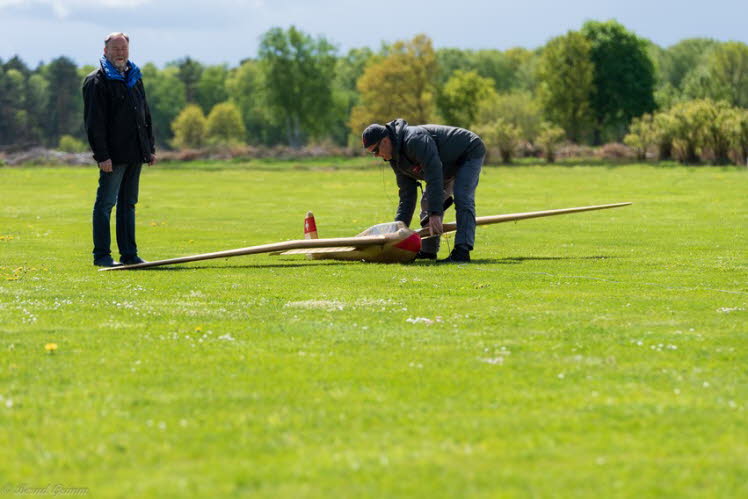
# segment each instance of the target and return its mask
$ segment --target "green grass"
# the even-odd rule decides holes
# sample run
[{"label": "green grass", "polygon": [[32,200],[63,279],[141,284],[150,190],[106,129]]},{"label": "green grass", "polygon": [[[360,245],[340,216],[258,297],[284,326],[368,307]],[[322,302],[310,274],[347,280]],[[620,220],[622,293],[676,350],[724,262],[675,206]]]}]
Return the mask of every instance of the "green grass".
[{"label": "green grass", "polygon": [[[691,168],[632,165],[611,167],[485,167],[478,190],[479,216],[632,200],[630,207],[478,228],[474,264],[468,266],[384,265],[306,260],[302,257],[245,256],[135,272],[97,272],[91,264],[90,217],[97,176],[93,168],[1,168],[0,182],[0,485],[87,487],[94,497],[254,496],[261,497],[745,497],[748,493],[748,201],[748,171],[736,168]],[[321,237],[349,236],[393,216],[396,197],[392,173],[359,161],[308,162],[200,163],[148,168],[142,177],[137,237],[143,258],[158,259],[300,238],[305,211],[314,210]],[[44,351],[47,342],[59,345],[53,355]]]}]

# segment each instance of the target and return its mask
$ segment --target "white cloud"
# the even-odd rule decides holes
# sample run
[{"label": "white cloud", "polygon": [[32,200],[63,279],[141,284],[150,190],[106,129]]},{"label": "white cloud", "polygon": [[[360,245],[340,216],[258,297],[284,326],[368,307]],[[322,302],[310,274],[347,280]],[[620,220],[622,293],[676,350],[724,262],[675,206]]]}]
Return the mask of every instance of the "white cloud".
[{"label": "white cloud", "polygon": [[72,12],[83,9],[102,8],[130,9],[144,5],[152,2],[152,0],[33,0],[29,2],[25,0],[0,0],[0,9],[11,7],[22,7],[27,10],[32,10],[40,8],[46,8],[51,9],[55,16],[60,19],[68,18]]}]

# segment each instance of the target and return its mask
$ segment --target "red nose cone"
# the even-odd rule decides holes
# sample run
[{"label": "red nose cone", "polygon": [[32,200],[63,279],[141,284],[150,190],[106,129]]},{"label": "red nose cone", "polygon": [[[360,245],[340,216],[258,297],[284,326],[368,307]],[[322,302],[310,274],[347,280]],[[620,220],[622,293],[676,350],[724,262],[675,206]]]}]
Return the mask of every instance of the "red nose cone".
[{"label": "red nose cone", "polygon": [[421,249],[421,239],[419,235],[414,233],[407,238],[395,245],[394,247],[404,250],[416,253]]}]

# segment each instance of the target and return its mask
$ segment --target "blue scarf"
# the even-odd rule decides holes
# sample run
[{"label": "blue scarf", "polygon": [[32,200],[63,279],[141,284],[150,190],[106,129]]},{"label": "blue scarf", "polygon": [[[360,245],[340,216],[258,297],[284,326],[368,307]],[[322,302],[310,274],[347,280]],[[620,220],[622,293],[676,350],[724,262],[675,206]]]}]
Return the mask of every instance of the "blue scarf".
[{"label": "blue scarf", "polygon": [[102,68],[107,78],[111,80],[119,80],[125,82],[127,88],[132,88],[141,78],[141,71],[136,65],[129,60],[127,62],[130,69],[123,76],[113,64],[104,56],[101,56],[100,63]]}]

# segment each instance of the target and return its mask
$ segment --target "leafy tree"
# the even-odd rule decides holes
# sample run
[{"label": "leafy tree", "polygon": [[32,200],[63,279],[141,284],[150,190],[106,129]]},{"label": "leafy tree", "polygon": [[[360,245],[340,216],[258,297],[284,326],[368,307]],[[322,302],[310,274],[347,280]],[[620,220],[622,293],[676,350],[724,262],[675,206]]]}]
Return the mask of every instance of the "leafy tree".
[{"label": "leafy tree", "polygon": [[189,104],[183,109],[172,123],[171,127],[174,133],[173,145],[179,149],[196,148],[200,148],[205,144],[206,136],[207,121],[200,107],[195,104]]},{"label": "leafy tree", "polygon": [[676,89],[682,89],[682,85],[689,72],[702,65],[709,53],[718,43],[717,41],[705,38],[692,38],[682,40],[659,53],[658,64],[662,84],[669,84]]},{"label": "leafy tree", "polygon": [[683,83],[682,101],[687,101],[708,98],[713,98],[719,100],[727,98],[727,90],[720,82],[714,81],[706,65],[703,65],[696,68],[688,74]]},{"label": "leafy tree", "polygon": [[8,69],[0,68],[0,144],[14,144],[23,140],[28,124],[28,116],[24,108],[25,98],[25,83],[24,75],[16,69]]},{"label": "leafy tree", "polygon": [[665,83],[657,88],[654,93],[654,96],[657,109],[664,110],[671,108],[677,103],[687,99],[684,94],[684,93],[674,87],[669,83]]},{"label": "leafy tree", "polygon": [[572,141],[579,142],[587,132],[593,120],[591,101],[593,91],[594,67],[590,59],[591,43],[578,32],[570,31],[565,35],[554,38],[546,45],[539,60],[537,78],[539,83],[538,92],[539,98],[547,118],[564,129]]},{"label": "leafy tree", "polygon": [[536,73],[536,67],[539,60],[539,53],[520,47],[515,47],[504,52],[506,58],[513,75],[511,88],[514,89],[534,92],[537,86]]},{"label": "leafy tree", "polygon": [[30,140],[34,143],[38,143],[42,141],[43,137],[43,129],[46,119],[46,103],[50,100],[49,83],[41,74],[35,73],[28,77],[26,88],[26,102],[25,107],[28,114],[28,131]]},{"label": "leafy tree", "polygon": [[323,36],[315,39],[291,26],[286,32],[280,28],[272,28],[262,36],[260,45],[259,56],[265,79],[267,101],[273,111],[281,116],[287,132],[288,143],[293,146],[301,146],[305,136],[320,137],[326,134],[332,120],[333,101],[331,81],[329,75],[333,72],[335,64],[335,48]]},{"label": "leafy tree", "polygon": [[493,95],[481,103],[475,122],[480,123],[491,123],[500,117],[520,130],[522,138],[530,142],[534,141],[540,130],[543,120],[541,107],[537,100],[527,91],[517,91],[510,93]]},{"label": "leafy tree", "polygon": [[487,78],[479,76],[477,72],[471,71],[456,70],[448,80],[438,98],[439,109],[447,124],[467,128],[474,124],[480,107],[488,100],[497,98],[493,81]]},{"label": "leafy tree", "polygon": [[337,58],[335,68],[335,81],[338,88],[353,92],[356,92],[356,83],[363,73],[367,65],[372,61],[377,58],[370,48],[357,48],[351,49],[343,56]]},{"label": "leafy tree", "polygon": [[716,100],[724,100],[735,106],[748,107],[748,45],[740,42],[728,42],[714,47],[709,54],[705,64],[689,74],[684,83],[684,93],[691,98],[710,98]]},{"label": "leafy tree", "polygon": [[383,123],[398,117],[402,117],[414,124],[431,122],[435,112],[435,83],[437,72],[436,58],[430,38],[424,35],[418,35],[409,41],[398,41],[391,46],[383,59],[368,66],[356,84],[361,96],[360,103],[352,109],[349,126],[353,133],[357,134],[369,124],[374,122]]},{"label": "leafy tree", "polygon": [[172,123],[186,104],[186,92],[184,84],[178,77],[178,69],[174,66],[168,66],[160,71],[153,64],[149,63],[142,67],[143,81],[147,96],[149,108],[151,112],[154,135],[157,142],[162,145],[170,144],[173,134]]},{"label": "leafy tree", "polygon": [[228,68],[225,64],[221,65],[210,66],[204,69],[197,84],[196,93],[196,101],[202,108],[204,112],[208,112],[218,103],[228,100],[228,93],[226,89],[226,82],[229,72]]},{"label": "leafy tree", "polygon": [[[0,144],[12,144],[16,146],[25,147],[42,142],[45,136],[42,126],[48,126],[50,103],[51,98],[48,89],[49,84],[44,75],[44,66],[40,66],[39,70],[35,72],[30,70],[21,59],[16,56],[4,63],[0,59]],[[77,87],[73,96],[74,101],[72,106],[74,111],[81,105],[80,91]],[[68,90],[70,81],[67,72],[62,72],[62,91]],[[76,81],[76,87],[80,84]]]},{"label": "leafy tree", "polygon": [[349,137],[352,137],[351,131],[348,127],[348,118],[353,107],[359,103],[360,96],[356,88],[356,83],[363,73],[366,66],[376,58],[369,48],[351,49],[345,56],[337,58],[335,69],[335,76],[333,82],[334,120],[332,127],[332,134],[335,141],[341,144],[345,144]]},{"label": "leafy tree", "polygon": [[243,61],[241,65],[229,74],[226,82],[226,86],[229,97],[238,107],[244,122],[246,132],[245,141],[254,144],[265,144],[269,145],[281,143],[287,136],[283,127],[283,118],[274,113],[270,108],[267,97],[265,77],[258,62],[252,59]]},{"label": "leafy tree", "polygon": [[438,68],[436,78],[436,83],[439,87],[443,87],[456,71],[460,70],[465,72],[475,70],[472,64],[471,58],[472,56],[470,51],[454,48],[440,48],[435,51]]},{"label": "leafy tree", "polygon": [[83,102],[81,96],[81,84],[76,65],[68,58],[63,56],[53,60],[42,69],[42,74],[47,81],[49,90],[44,128],[46,139],[49,144],[57,144],[61,135],[68,134],[83,139]]},{"label": "leafy tree", "polygon": [[590,20],[582,27],[582,33],[589,41],[591,45],[590,57],[594,65],[594,90],[591,103],[595,119],[594,142],[599,144],[605,132],[611,133],[614,138],[619,138],[632,118],[654,110],[654,66],[648,54],[645,42],[615,21],[600,22]]},{"label": "leafy tree", "polygon": [[501,51],[490,49],[477,51],[472,54],[471,69],[475,69],[479,75],[493,80],[495,88],[498,92],[506,92],[516,87],[515,69],[512,66],[513,62],[508,59]]},{"label": "leafy tree", "polygon": [[238,106],[231,101],[227,101],[214,106],[207,118],[207,139],[209,143],[221,145],[227,145],[243,143],[246,131],[244,125]]},{"label": "leafy tree", "polygon": [[0,62],[2,65],[4,70],[8,71],[12,69],[19,71],[25,78],[29,77],[32,72],[28,67],[18,55],[14,55],[13,57],[3,64]]},{"label": "leafy tree", "polygon": [[512,48],[505,52],[492,49],[475,51],[452,48],[443,48],[436,51],[438,69],[437,76],[437,85],[443,87],[456,70],[469,71],[474,71],[484,78],[489,78],[498,92],[506,92],[518,89],[530,90],[535,88],[534,65],[536,57],[533,52],[523,48]]},{"label": "leafy tree", "polygon": [[186,103],[197,103],[197,92],[198,84],[201,78],[204,68],[201,63],[188,56],[168,64],[166,66],[173,66],[177,68],[176,76],[184,84]]},{"label": "leafy tree", "polygon": [[562,142],[565,136],[565,133],[563,129],[557,126],[547,122],[543,122],[540,127],[540,131],[537,137],[536,142],[542,149],[547,162],[550,163],[555,163],[557,146]]}]

